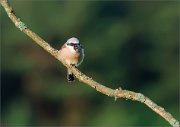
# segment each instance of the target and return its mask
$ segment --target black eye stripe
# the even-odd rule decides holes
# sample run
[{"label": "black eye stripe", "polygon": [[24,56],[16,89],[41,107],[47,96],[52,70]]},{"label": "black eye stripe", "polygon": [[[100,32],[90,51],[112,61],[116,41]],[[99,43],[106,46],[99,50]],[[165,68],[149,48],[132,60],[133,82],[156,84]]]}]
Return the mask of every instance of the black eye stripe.
[{"label": "black eye stripe", "polygon": [[73,43],[67,43],[67,45],[71,46],[75,46],[74,45]]},{"label": "black eye stripe", "polygon": [[81,44],[80,43],[76,44],[72,43],[67,43],[67,45],[72,46],[78,47],[79,45],[81,48]]}]

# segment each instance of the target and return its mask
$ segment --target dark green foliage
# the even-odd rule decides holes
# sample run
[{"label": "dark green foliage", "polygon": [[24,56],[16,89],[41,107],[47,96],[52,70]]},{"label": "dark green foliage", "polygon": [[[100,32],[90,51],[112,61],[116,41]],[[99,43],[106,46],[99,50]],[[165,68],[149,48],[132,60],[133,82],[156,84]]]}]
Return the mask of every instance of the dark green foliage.
[{"label": "dark green foliage", "polygon": [[[144,2],[146,1],[135,2],[125,1],[104,2],[62,1],[10,1],[11,4],[17,16],[21,18],[27,25],[31,29],[58,50],[64,42],[69,38],[73,36],[79,38],[85,49],[85,60],[79,68],[89,76],[95,80],[111,88],[117,89],[121,86],[122,88],[142,93],[170,112],[177,119],[179,119],[179,102],[178,77],[179,55],[179,7],[178,2],[174,1]],[[87,86],[77,81],[70,86],[66,79],[66,69],[56,60],[49,55],[24,34],[17,29],[8,18],[3,9],[1,9],[1,42],[1,75],[2,83],[1,87],[2,103],[2,125],[22,125],[27,126],[50,125],[48,126],[57,125],[68,126],[72,125],[81,126],[139,126],[152,126],[170,126],[167,122],[152,111],[140,103],[122,99],[116,101],[101,94]],[[138,100],[143,101],[141,97]]]}]

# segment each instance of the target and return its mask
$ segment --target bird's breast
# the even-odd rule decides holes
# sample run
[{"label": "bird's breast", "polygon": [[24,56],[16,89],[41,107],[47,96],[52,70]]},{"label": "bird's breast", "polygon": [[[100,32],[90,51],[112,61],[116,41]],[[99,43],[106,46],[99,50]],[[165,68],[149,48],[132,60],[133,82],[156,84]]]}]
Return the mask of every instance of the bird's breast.
[{"label": "bird's breast", "polygon": [[75,51],[71,51],[70,49],[66,48],[61,48],[63,49],[59,50],[58,55],[58,59],[61,59],[66,60],[64,61],[68,64],[77,64],[80,56],[80,53],[79,53]]}]

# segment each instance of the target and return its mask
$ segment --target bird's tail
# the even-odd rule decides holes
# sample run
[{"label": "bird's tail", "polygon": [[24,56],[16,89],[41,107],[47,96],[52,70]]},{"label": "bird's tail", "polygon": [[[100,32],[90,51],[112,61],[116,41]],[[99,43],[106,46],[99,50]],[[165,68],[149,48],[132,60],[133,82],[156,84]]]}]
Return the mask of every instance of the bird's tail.
[{"label": "bird's tail", "polygon": [[67,73],[67,78],[68,82],[73,82],[75,80],[74,75],[68,68]]}]

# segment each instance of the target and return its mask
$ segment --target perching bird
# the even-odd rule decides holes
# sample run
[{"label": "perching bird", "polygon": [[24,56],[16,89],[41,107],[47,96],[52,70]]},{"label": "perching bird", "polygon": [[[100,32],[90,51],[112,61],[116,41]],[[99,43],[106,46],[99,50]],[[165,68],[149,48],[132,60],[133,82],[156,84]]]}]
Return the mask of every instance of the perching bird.
[{"label": "perching bird", "polygon": [[[71,38],[67,40],[67,41],[61,48],[58,52],[58,58],[64,60],[68,65],[72,65],[76,67],[80,65],[83,61],[84,57],[84,50],[78,39],[74,37]],[[67,70],[67,80],[70,82],[74,81],[74,74],[69,70]]]}]

